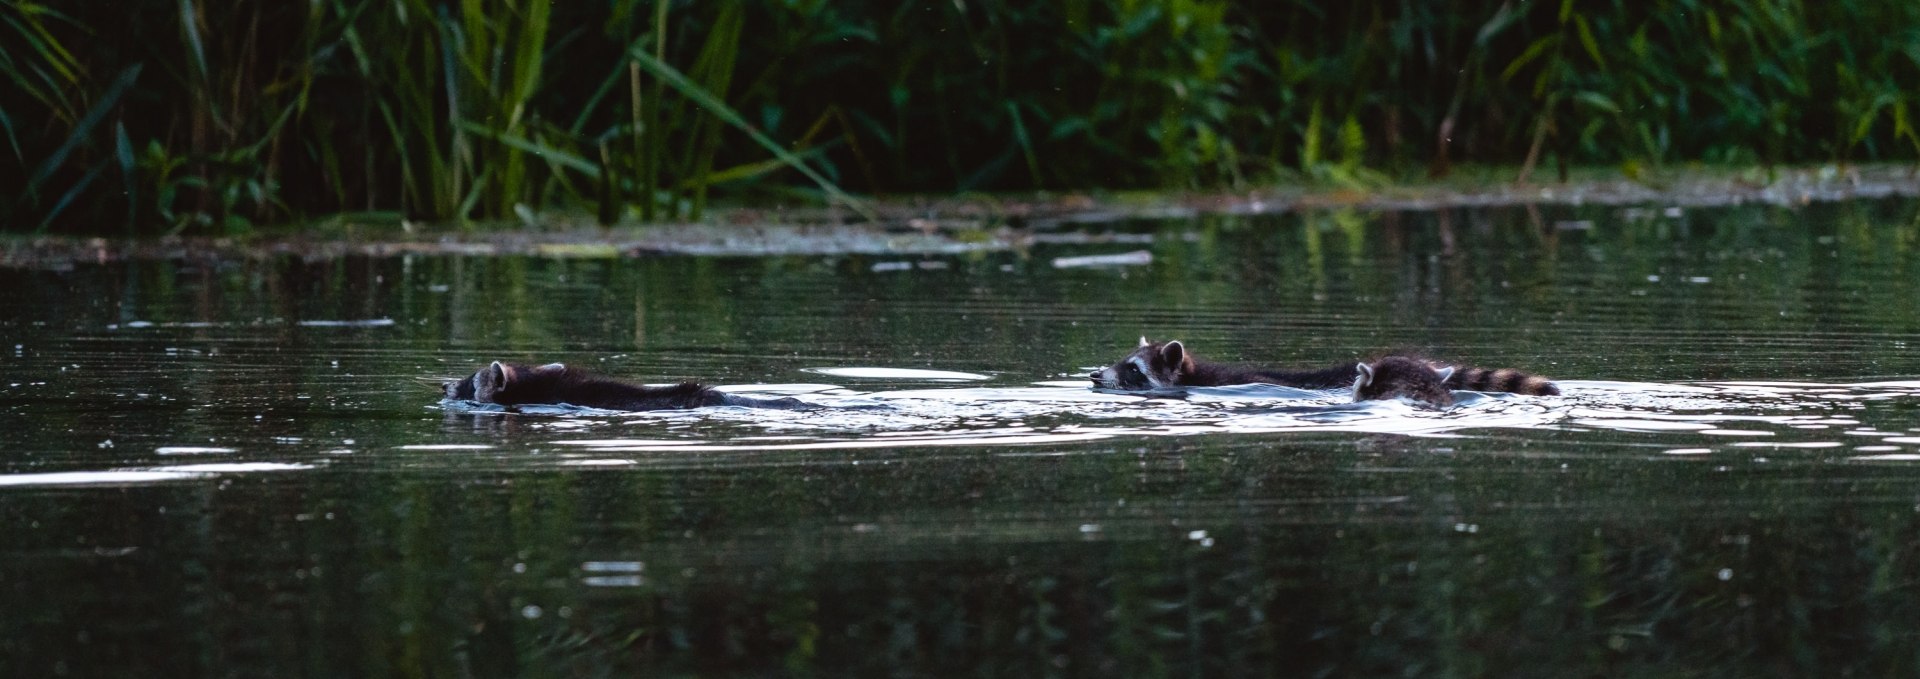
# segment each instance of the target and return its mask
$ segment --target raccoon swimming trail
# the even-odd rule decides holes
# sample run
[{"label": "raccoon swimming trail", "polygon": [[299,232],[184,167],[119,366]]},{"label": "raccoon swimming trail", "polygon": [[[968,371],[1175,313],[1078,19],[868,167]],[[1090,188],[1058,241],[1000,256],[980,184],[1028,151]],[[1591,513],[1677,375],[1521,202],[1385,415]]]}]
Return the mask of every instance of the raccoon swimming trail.
[{"label": "raccoon swimming trail", "polygon": [[524,364],[495,361],[467,378],[445,382],[443,389],[445,399],[504,405],[567,405],[608,410],[635,411],[687,409],[711,406],[739,406],[759,408],[792,409],[820,407],[792,398],[765,399],[730,394],[693,382],[658,387],[640,385],[601,376],[560,363],[533,366]]}]

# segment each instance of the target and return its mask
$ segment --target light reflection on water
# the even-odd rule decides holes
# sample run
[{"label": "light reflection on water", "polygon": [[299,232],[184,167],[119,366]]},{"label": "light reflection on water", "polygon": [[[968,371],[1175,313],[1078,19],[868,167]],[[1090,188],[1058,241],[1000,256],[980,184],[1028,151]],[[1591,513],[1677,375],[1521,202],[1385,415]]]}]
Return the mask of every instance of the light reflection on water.
[{"label": "light reflection on water", "polygon": [[0,487],[87,485],[104,485],[113,486],[204,478],[216,475],[246,474],[265,472],[280,472],[314,469],[314,464],[260,462],[222,464],[192,464],[136,469],[115,469],[111,470],[22,474],[0,474]]},{"label": "light reflection on water", "polygon": [[[1841,447],[1845,441],[1806,439],[1830,434],[1829,427],[1853,427],[1847,435],[1901,438],[1902,431],[1877,432],[1844,413],[1859,409],[1844,402],[1920,398],[1920,381],[1873,382],[1856,385],[1734,382],[1686,385],[1562,380],[1563,396],[1545,397],[1458,392],[1459,404],[1442,412],[1396,400],[1353,403],[1345,390],[1318,391],[1263,385],[1189,389],[1179,397],[1107,393],[1071,386],[923,389],[865,392],[815,385],[804,391],[785,385],[731,387],[741,393],[797,394],[818,408],[792,411],[731,407],[631,414],[561,406],[526,406],[511,414],[497,406],[444,401],[448,413],[563,419],[534,426],[566,430],[644,427],[653,422],[703,420],[790,434],[774,444],[736,434],[689,449],[687,441],[658,442],[616,438],[622,451],[691,450],[768,450],[1062,443],[1123,436],[1266,434],[1293,432],[1342,432],[1420,436],[1470,436],[1478,430],[1509,429],[1562,432],[1561,444],[1579,446],[1578,432],[1596,430],[1671,434],[1693,443],[1698,437],[1789,436],[1778,442],[1730,444],[1736,447]],[[562,439],[554,443],[606,447],[608,438],[579,443]],[[1041,431],[1024,425],[1037,418],[1056,423]],[[815,432],[818,440],[808,440],[795,432]]]},{"label": "light reflection on water", "polygon": [[[1884,431],[1847,414],[1861,409],[1854,401],[1920,400],[1920,381],[1880,381],[1857,384],[1769,382],[1670,384],[1564,380],[1562,397],[1539,397],[1458,391],[1458,405],[1442,412],[1401,401],[1350,402],[1345,390],[1316,391],[1265,385],[1189,389],[1178,397],[1107,393],[1076,386],[940,388],[864,392],[823,384],[730,385],[722,388],[737,393],[796,396],[818,407],[796,411],[732,407],[634,413],[562,406],[523,406],[510,410],[495,405],[446,401],[437,405],[451,416],[524,420],[531,434],[505,444],[510,451],[552,445],[579,452],[509,457],[514,468],[618,466],[677,463],[672,459],[608,458],[613,453],[683,454],[721,452],[1057,446],[1131,437],[1212,436],[1330,432],[1452,438],[1473,437],[1494,430],[1514,430],[1552,437],[1558,445],[1578,448],[1584,432],[1605,431],[1658,435],[1673,439],[1667,456],[1749,452],[1753,449],[1851,450],[1850,461],[1908,462],[1920,439],[1901,429]],[[50,473],[0,474],[0,486],[154,483],[195,479],[210,475],[315,469],[312,463],[247,462]],[[157,456],[244,454],[256,458],[267,451],[170,444],[153,449]],[[627,437],[626,431],[677,433],[670,425],[725,425],[718,437],[710,427],[694,438]],[[499,449],[498,444],[401,444],[396,450],[456,453]],[[838,374],[881,374],[883,369],[849,368]],[[1080,446],[1068,451],[1101,452]]]}]

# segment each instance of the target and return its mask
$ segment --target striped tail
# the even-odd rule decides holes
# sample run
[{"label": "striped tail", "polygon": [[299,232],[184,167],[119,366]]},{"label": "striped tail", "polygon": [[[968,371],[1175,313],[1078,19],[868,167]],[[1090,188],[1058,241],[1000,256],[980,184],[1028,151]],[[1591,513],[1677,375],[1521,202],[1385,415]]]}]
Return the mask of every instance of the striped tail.
[{"label": "striped tail", "polygon": [[[1546,378],[1510,368],[1492,369],[1468,367],[1458,367],[1444,383],[1449,389],[1489,392],[1503,392],[1527,395],[1560,395],[1559,389]],[[1440,363],[1431,363],[1438,368],[1445,365]]]}]

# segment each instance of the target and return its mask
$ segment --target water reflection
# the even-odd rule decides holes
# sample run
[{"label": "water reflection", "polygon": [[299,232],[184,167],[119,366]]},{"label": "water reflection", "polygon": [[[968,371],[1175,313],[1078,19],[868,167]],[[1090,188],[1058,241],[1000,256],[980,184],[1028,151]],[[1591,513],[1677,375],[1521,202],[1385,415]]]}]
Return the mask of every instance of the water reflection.
[{"label": "water reflection", "polygon": [[263,462],[222,464],[216,463],[177,465],[139,469],[119,469],[100,471],[62,472],[0,475],[0,486],[95,485],[121,485],[204,478],[215,475],[289,471],[313,469],[314,465]]},{"label": "water reflection", "polygon": [[[0,663],[14,674],[290,675],[1247,674],[1905,674],[1913,664],[1906,633],[1920,609],[1914,488],[1920,483],[1920,246],[1913,203],[1857,203],[1807,208],[1621,212],[1614,208],[1244,217],[1085,226],[1095,235],[1038,234],[1025,249],[903,256],[581,259],[426,257],[140,262],[47,271],[0,270],[0,449],[0,517],[10,529],[0,562]],[[1405,347],[1475,365],[1519,366],[1560,380],[1562,398],[1467,394],[1448,412],[1272,387],[1197,389],[1176,398],[1094,393],[1079,376],[1144,335],[1179,338],[1221,360],[1309,366]],[[687,378],[849,409],[616,413],[534,408],[512,413],[442,404],[417,378],[460,374],[490,359],[560,361],[658,383]]]}]

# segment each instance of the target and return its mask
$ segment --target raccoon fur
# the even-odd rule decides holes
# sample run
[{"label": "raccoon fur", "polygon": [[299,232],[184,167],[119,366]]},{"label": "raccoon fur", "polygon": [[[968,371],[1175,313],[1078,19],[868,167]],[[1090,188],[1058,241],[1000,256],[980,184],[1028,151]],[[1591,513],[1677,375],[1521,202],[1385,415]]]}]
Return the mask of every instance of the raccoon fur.
[{"label": "raccoon fur", "polygon": [[1097,388],[1127,391],[1165,390],[1193,386],[1215,386],[1262,383],[1301,388],[1328,389],[1351,385],[1355,371],[1353,362],[1320,370],[1298,371],[1258,368],[1211,363],[1195,359],[1180,341],[1152,342],[1143,337],[1135,351],[1110,367],[1093,372],[1089,377]]},{"label": "raccoon fur", "polygon": [[[1153,342],[1142,336],[1139,346],[1125,358],[1088,376],[1096,388],[1127,391],[1163,390],[1194,386],[1216,386],[1257,383],[1312,389],[1332,389],[1352,386],[1359,375],[1360,362],[1348,362],[1317,370],[1288,370],[1218,364],[1197,360],[1180,341]],[[1532,395],[1559,395],[1558,387],[1544,378],[1514,369],[1453,368],[1440,380],[1447,389],[1505,392]],[[1443,363],[1419,358],[1399,356],[1387,358],[1428,365],[1434,371],[1448,367]]]},{"label": "raccoon fur", "polygon": [[1356,376],[1352,387],[1354,402],[1402,398],[1441,409],[1452,407],[1455,398],[1446,383],[1456,369],[1445,366],[1436,367],[1426,361],[1400,356],[1390,356],[1366,362],[1356,364]]},{"label": "raccoon fur", "polygon": [[[1501,368],[1495,369],[1471,367],[1457,367],[1445,381],[1450,389],[1486,392],[1499,392],[1540,396],[1561,395],[1560,389],[1552,382],[1543,377],[1512,368]],[[1428,360],[1429,365],[1441,365]]]}]

